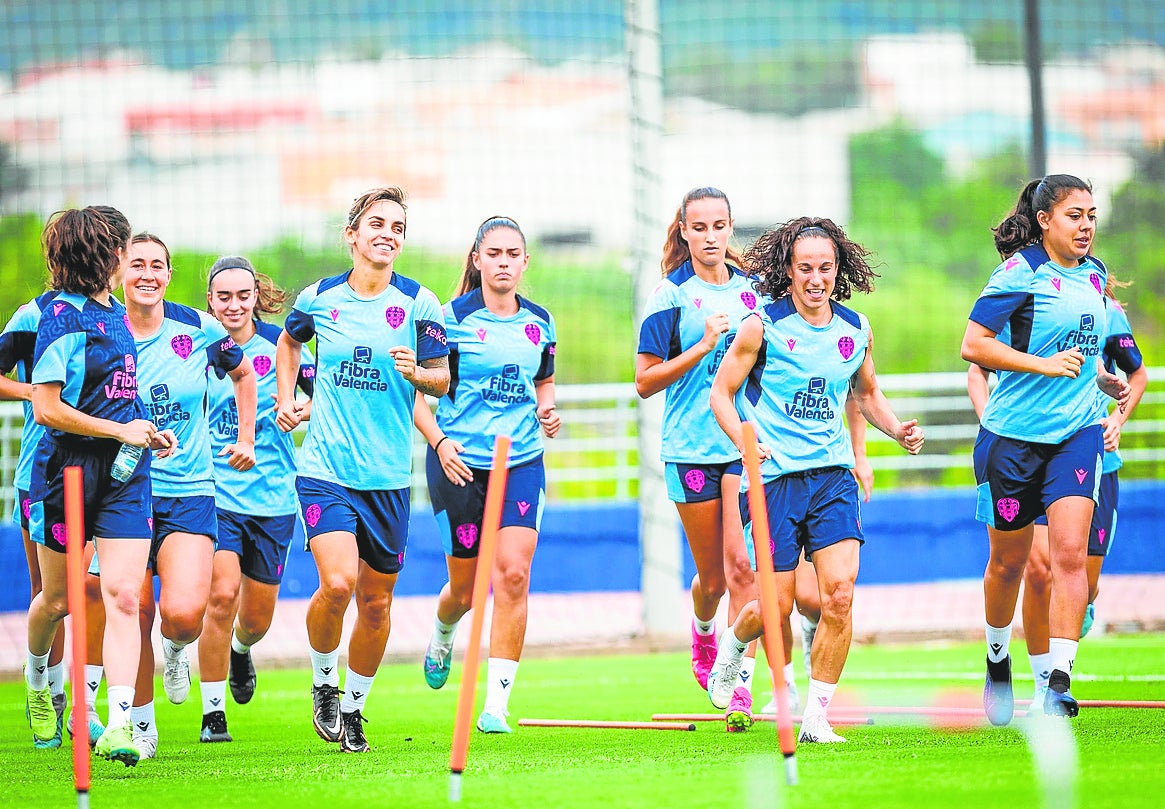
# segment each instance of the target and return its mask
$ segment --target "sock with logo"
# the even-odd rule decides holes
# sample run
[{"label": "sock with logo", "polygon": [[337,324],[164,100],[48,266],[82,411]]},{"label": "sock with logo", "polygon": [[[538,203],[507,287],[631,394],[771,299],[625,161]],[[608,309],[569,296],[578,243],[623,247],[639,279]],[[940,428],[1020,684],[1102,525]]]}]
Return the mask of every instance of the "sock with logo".
[{"label": "sock with logo", "polygon": [[131,707],[134,700],[135,686],[119,686],[109,685],[107,689],[108,713],[107,729],[114,729],[129,723],[131,719]]},{"label": "sock with logo", "polygon": [[792,662],[785,664],[783,671],[784,682],[785,682],[787,686],[795,688],[796,684],[793,663]]},{"label": "sock with logo", "polygon": [[755,658],[745,657],[743,659],[736,687],[743,687],[747,689],[751,695],[752,689],[756,662]]},{"label": "sock with logo", "polygon": [[1002,661],[1009,655],[1009,645],[1012,629],[1010,624],[1001,628],[994,627],[989,624],[985,624],[985,631],[988,650],[987,656],[989,661],[997,663]]},{"label": "sock with logo", "polygon": [[225,696],[226,682],[223,680],[214,682],[200,681],[200,689],[202,700],[202,714],[206,715],[216,711],[223,711],[225,704]]},{"label": "sock with logo", "polygon": [[48,652],[42,655],[35,655],[29,651],[27,657],[27,662],[25,672],[25,678],[29,688],[38,691],[48,687]]},{"label": "sock with logo", "polygon": [[103,675],[103,665],[85,665],[85,682],[86,708],[88,712],[95,712],[97,695]]},{"label": "sock with logo", "polygon": [[322,653],[309,646],[309,654],[312,665],[314,686],[330,685],[338,688],[339,682],[338,662],[339,652],[338,647],[330,652]]},{"label": "sock with logo", "polygon": [[64,695],[65,691],[64,663],[63,661],[55,665],[50,665],[47,670],[50,693],[54,696],[59,696]]},{"label": "sock with logo", "polygon": [[245,654],[250,650],[251,646],[243,643],[238,639],[237,632],[237,627],[232,631],[231,642],[231,649],[238,654]]},{"label": "sock with logo", "polygon": [[493,713],[504,717],[508,715],[508,702],[519,665],[519,661],[502,658],[489,657],[487,667],[487,693],[484,708],[485,712]]},{"label": "sock with logo", "polygon": [[340,709],[342,713],[350,713],[358,710],[362,711],[376,675],[366,676],[357,673],[350,666],[346,669],[344,694],[341,700]]},{"label": "sock with logo", "polygon": [[1061,692],[1068,689],[1068,681],[1073,667],[1079,641],[1060,638],[1051,638],[1049,644],[1050,667],[1053,673],[1062,672],[1065,676],[1061,678],[1050,677],[1049,684],[1050,689],[1055,685],[1063,684],[1063,688],[1053,689]]},{"label": "sock with logo", "polygon": [[697,635],[706,636],[714,634],[715,624],[715,618],[707,621],[704,621],[693,615],[693,626]]},{"label": "sock with logo", "polygon": [[156,724],[154,703],[151,699],[151,701],[141,706],[134,706],[131,711],[131,717],[136,735],[151,737],[157,737],[158,733]]},{"label": "sock with logo", "polygon": [[161,644],[164,656],[166,660],[174,660],[179,654],[188,644],[184,642],[175,642],[163,636]]},{"label": "sock with logo", "polygon": [[437,617],[434,618],[434,630],[429,651],[429,657],[436,657],[438,652],[442,655],[447,654],[452,648],[459,623],[446,624]]},{"label": "sock with logo", "polygon": [[1051,657],[1050,653],[1044,653],[1040,654],[1029,654],[1029,659],[1035,685],[1038,690],[1047,687],[1051,669]]},{"label": "sock with logo", "polygon": [[803,716],[806,721],[811,716],[827,714],[828,708],[837,687],[837,683],[828,683],[810,678],[809,683],[809,689]]}]

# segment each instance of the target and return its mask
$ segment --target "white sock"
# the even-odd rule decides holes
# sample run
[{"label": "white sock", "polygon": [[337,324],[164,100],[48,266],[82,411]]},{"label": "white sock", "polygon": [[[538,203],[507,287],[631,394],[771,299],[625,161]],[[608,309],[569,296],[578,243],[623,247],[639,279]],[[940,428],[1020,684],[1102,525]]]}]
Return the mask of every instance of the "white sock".
[{"label": "white sock", "polygon": [[735,633],[734,627],[730,627],[724,634],[721,639],[721,645],[729,645],[730,649],[736,652],[737,657],[742,656],[747,648],[748,643],[739,640]]},{"label": "white sock", "polygon": [[784,680],[787,686],[795,688],[796,683],[793,665],[791,661],[784,666],[783,673]]},{"label": "white sock", "polygon": [[1010,624],[1002,628],[998,628],[985,623],[985,631],[988,650],[988,659],[992,662],[1000,662],[1008,656],[1012,628]]},{"label": "white sock", "polygon": [[176,658],[179,654],[188,644],[184,643],[175,642],[162,635],[162,648],[165,659],[172,660]]},{"label": "white sock", "polygon": [[47,674],[50,692],[54,696],[59,696],[64,695],[65,691],[64,663],[63,661],[55,665],[49,666],[47,670]]},{"label": "white sock", "polygon": [[1051,656],[1049,652],[1035,655],[1029,654],[1029,659],[1036,688],[1038,689],[1047,687],[1051,669]]},{"label": "white sock", "polygon": [[696,634],[704,636],[710,635],[714,633],[715,625],[715,618],[708,621],[704,621],[694,616],[692,621]]},{"label": "white sock", "polygon": [[803,715],[806,719],[812,715],[826,715],[832,698],[837,687],[836,683],[827,683],[814,679],[809,680],[809,690]]},{"label": "white sock", "polygon": [[129,723],[131,719],[131,713],[135,690],[134,686],[119,686],[109,685],[107,689],[108,711],[108,720],[106,724],[106,729],[113,729]]},{"label": "white sock", "polygon": [[434,622],[434,632],[432,637],[430,651],[446,653],[452,649],[453,644],[459,623],[455,622],[451,624],[447,624],[435,617]]},{"label": "white sock", "polygon": [[362,711],[376,674],[369,676],[360,675],[349,667],[346,669],[344,694],[341,700],[340,708],[342,713],[350,713],[357,710]]},{"label": "white sock", "polygon": [[85,665],[86,708],[88,712],[95,712],[96,701],[98,691],[103,675],[103,665],[99,664],[95,665]]},{"label": "white sock", "polygon": [[202,714],[206,715],[212,712],[224,710],[226,684],[225,680],[221,681],[209,682],[200,680],[200,690],[202,701]]},{"label": "white sock", "polygon": [[737,687],[743,686],[752,694],[753,678],[756,662],[755,658],[745,657],[742,661],[740,672],[738,678]]},{"label": "white sock", "polygon": [[134,706],[131,710],[131,718],[134,726],[133,730],[136,735],[151,737],[156,738],[158,734],[155,717],[155,710],[153,700],[141,706]]},{"label": "white sock", "polygon": [[324,685],[339,686],[338,658],[338,647],[330,652],[322,653],[309,646],[309,655],[311,660],[313,672],[313,685],[318,687]]},{"label": "white sock", "polygon": [[25,678],[28,685],[31,689],[39,691],[45,689],[48,685],[48,652],[42,655],[35,655],[29,651],[27,657],[27,663],[25,671]]},{"label": "white sock", "polygon": [[520,661],[501,658],[489,657],[487,665],[487,692],[484,710],[488,712],[498,714],[504,717],[508,715],[508,703]]},{"label": "white sock", "polygon": [[237,627],[236,630],[232,631],[231,644],[231,649],[238,654],[245,654],[250,650],[251,646],[243,643],[238,639],[237,632]]},{"label": "white sock", "polygon": [[1071,640],[1060,638],[1051,638],[1049,645],[1050,666],[1051,670],[1059,670],[1071,675],[1077,650],[1079,644],[1078,640]]}]

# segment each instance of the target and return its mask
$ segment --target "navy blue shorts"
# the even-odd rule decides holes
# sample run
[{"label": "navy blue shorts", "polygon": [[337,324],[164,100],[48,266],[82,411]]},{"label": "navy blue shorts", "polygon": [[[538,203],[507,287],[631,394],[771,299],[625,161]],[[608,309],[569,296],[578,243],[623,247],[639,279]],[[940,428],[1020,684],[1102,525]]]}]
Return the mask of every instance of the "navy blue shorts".
[{"label": "navy blue shorts", "polygon": [[22,529],[29,531],[29,519],[31,511],[32,501],[28,490],[22,489],[16,490],[16,520]]},{"label": "navy blue shorts", "polygon": [[[765,498],[770,530],[770,546],[776,571],[793,571],[797,566],[802,548],[807,560],[816,551],[848,539],[855,539],[864,544],[860,515],[860,499],[856,481],[850,469],[834,466],[783,475],[765,484]],[[746,546],[753,569],[757,568],[752,528],[752,520],[746,492],[741,492],[740,503]]]},{"label": "navy blue shorts", "polygon": [[724,475],[742,476],[742,462],[738,459],[730,462],[713,464],[686,464],[669,462],[665,464],[665,481],[669,501],[680,503],[697,503],[719,499],[721,495],[721,482]]},{"label": "navy blue shorts", "polygon": [[[446,555],[458,558],[474,558],[478,556],[487,484],[490,470],[471,468],[475,479],[463,487],[451,483],[442,470],[436,454],[430,448],[426,460],[426,473],[431,503],[440,529],[443,548]],[[538,531],[545,502],[545,475],[543,455],[513,467],[508,470],[500,527],[524,527]]]},{"label": "navy blue shorts", "polygon": [[152,523],[154,532],[149,561],[150,570],[156,570],[157,555],[165,539],[171,534],[177,532],[208,536],[213,541],[217,541],[218,527],[214,496],[202,496],[182,497],[154,497]]},{"label": "navy blue shorts", "polygon": [[1103,429],[1099,424],[1082,429],[1060,444],[1045,444],[1001,437],[981,427],[974,449],[974,465],[978,491],[976,519],[1002,531],[1018,530],[1030,524],[1058,499],[1069,496],[1084,496],[1097,500],[1102,467]]},{"label": "navy blue shorts", "polygon": [[250,516],[218,508],[218,540],[216,551],[230,551],[239,556],[241,573],[254,581],[266,584],[280,584],[295,526],[296,515],[292,514],[269,517]]},{"label": "navy blue shorts", "polygon": [[[1118,471],[1102,473],[1097,505],[1094,510],[1090,528],[1088,544],[1088,556],[1103,558],[1107,556],[1115,536],[1116,531],[1119,490]],[[1042,515],[1033,522],[1038,525],[1047,525],[1047,515]]]},{"label": "navy blue shorts", "polygon": [[307,551],[313,538],[322,534],[339,531],[353,534],[356,538],[359,558],[381,574],[397,574],[402,568],[407,544],[410,509],[410,488],[365,491],[352,489],[330,482],[301,476],[296,478],[296,487],[305,528]]},{"label": "navy blue shorts", "polygon": [[123,483],[110,478],[110,468],[121,445],[115,441],[57,443],[46,436],[37,447],[30,486],[29,530],[31,539],[54,551],[63,553],[65,549],[64,489],[63,470],[69,466],[79,466],[82,471],[83,497],[86,541],[93,538],[149,539],[153,536],[150,524],[151,509],[150,454],[145,452],[131,477]]}]

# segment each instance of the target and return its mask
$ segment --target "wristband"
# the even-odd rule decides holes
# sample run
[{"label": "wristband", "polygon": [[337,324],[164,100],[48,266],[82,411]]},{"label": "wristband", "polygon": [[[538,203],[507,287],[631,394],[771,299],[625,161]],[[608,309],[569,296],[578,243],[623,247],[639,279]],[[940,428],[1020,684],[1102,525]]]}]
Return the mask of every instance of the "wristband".
[{"label": "wristband", "polygon": [[448,436],[446,434],[438,441],[436,445],[434,445],[433,449],[435,453],[439,450],[439,448],[444,441],[448,440]]}]

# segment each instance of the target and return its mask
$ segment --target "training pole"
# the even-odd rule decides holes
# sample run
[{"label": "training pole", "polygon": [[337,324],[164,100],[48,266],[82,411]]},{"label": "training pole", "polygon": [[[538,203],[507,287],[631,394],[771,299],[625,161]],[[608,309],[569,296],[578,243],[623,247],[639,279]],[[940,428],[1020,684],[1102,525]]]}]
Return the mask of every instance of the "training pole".
[{"label": "training pole", "polygon": [[796,785],[798,781],[795,754],[795,741],[787,689],[783,676],[784,658],[778,601],[764,488],[761,474],[756,430],[751,422],[743,422],[744,458],[749,486],[747,495],[751,520],[753,544],[757,568],[766,655],[768,659],[773,692],[778,706],[776,723],[780,748],[784,757],[787,784]]},{"label": "training pole", "polygon": [[[720,713],[658,713],[652,715],[652,722],[724,722],[724,715]],[[874,720],[868,716],[851,715],[836,717],[830,715],[830,724],[843,725],[874,725]],[[779,718],[773,714],[758,713],[753,715],[754,722],[774,722]],[[795,724],[801,721],[801,717],[793,715],[792,720]]]},{"label": "training pole", "polygon": [[454,731],[450,763],[449,801],[458,802],[461,796],[461,776],[466,764],[475,699],[485,607],[490,586],[491,576],[508,472],[507,463],[511,440],[509,436],[497,436],[492,466],[487,485],[481,536],[473,590],[471,632],[464,659]]},{"label": "training pole", "polygon": [[[696,731],[696,725],[691,722],[647,722],[625,721],[550,719],[539,719],[523,718],[517,722],[521,726],[559,728],[621,729],[644,730]],[[723,715],[718,715],[719,719],[723,720]]]},{"label": "training pole", "polygon": [[86,652],[86,630],[84,544],[84,517],[82,471],[80,467],[72,466],[64,470],[65,519],[66,523],[67,603],[72,620],[72,700],[73,768],[78,809],[87,809],[89,805],[90,771],[89,739],[85,680]]}]

